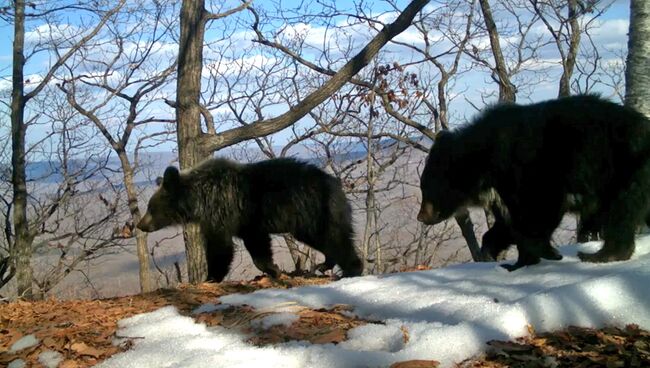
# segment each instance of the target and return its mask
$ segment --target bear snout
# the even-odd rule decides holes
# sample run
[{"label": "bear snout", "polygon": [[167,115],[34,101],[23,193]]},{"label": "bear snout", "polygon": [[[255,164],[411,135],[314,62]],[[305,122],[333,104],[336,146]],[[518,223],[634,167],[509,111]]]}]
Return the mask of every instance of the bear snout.
[{"label": "bear snout", "polygon": [[417,216],[417,220],[425,224],[430,225],[436,224],[439,220],[439,212],[434,210],[433,205],[429,202],[423,202],[421,206],[420,210]]},{"label": "bear snout", "polygon": [[151,215],[148,213],[138,222],[139,223],[135,226],[139,229],[145,232],[152,232],[156,230],[153,223],[153,219]]}]

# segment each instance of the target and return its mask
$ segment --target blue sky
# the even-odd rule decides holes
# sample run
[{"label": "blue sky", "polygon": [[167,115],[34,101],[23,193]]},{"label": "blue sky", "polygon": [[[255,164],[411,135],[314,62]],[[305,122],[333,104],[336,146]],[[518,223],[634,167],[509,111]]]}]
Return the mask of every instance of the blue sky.
[{"label": "blue sky", "polygon": [[[608,10],[601,18],[604,23],[603,32],[595,38],[597,42],[618,47],[627,43],[626,30],[629,13],[629,0],[616,0]],[[13,26],[2,22],[0,26],[0,51],[0,87],[9,85],[11,72],[11,50],[13,35]],[[468,75],[462,82],[461,88],[465,87],[464,97],[475,102],[480,99],[478,92],[485,86],[486,76],[477,74],[473,76]],[[557,81],[551,81],[546,83],[542,83],[535,87],[533,93],[520,99],[520,101],[535,100],[554,97],[557,92]],[[462,122],[463,117],[471,116],[475,111],[464,101],[459,99],[450,106],[455,113],[457,122]],[[36,67],[47,61],[43,55],[40,59],[32,60],[26,70],[26,74],[37,73]],[[379,14],[386,9],[386,4],[376,0],[373,13]],[[267,117],[284,112],[281,107],[276,106],[267,110]],[[310,25],[312,36],[319,34],[319,25]],[[259,6],[264,6],[270,3],[258,0],[253,3]],[[288,135],[287,131],[279,135],[278,140],[284,140]],[[216,35],[210,30],[206,35],[207,41]],[[399,7],[404,8],[408,1],[399,1]],[[355,47],[363,46],[363,39],[360,38]],[[430,3],[434,6],[439,2],[434,0]],[[284,2],[289,5],[293,2]],[[32,136],[36,132],[32,130]],[[495,86],[488,86],[487,89]]]},{"label": "blue sky", "polygon": [[[9,80],[11,75],[11,67],[12,57],[11,52],[13,37],[13,25],[4,22],[0,22],[0,51],[0,74],[0,78]],[[614,0],[614,1],[611,7],[601,18],[605,20],[618,19],[628,20],[629,16],[629,0]],[[266,2],[262,0],[257,0],[253,3],[258,6],[266,4]],[[403,7],[409,2],[400,0],[399,4]],[[376,7],[380,9],[385,9],[385,4],[378,4]],[[435,4],[435,0],[431,2]]]}]

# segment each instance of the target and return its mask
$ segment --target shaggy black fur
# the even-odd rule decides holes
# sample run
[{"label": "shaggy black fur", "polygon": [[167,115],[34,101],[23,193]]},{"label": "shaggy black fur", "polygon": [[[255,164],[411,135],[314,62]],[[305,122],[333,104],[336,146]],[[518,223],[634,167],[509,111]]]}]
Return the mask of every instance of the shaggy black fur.
[{"label": "shaggy black fur", "polygon": [[[483,260],[497,260],[501,259],[507,249],[516,243],[515,237],[510,226],[510,215],[508,209],[498,195],[493,189],[482,195],[478,205],[490,210],[494,218],[494,223],[483,236],[482,240],[481,253]],[[578,242],[585,242],[593,240],[599,240],[602,228],[602,218],[594,214],[594,209],[573,196],[569,196],[565,204],[565,211],[576,213],[580,215],[580,221],[578,222],[577,237]],[[553,248],[548,250],[553,253]]]},{"label": "shaggy black fur", "polygon": [[580,198],[577,212],[593,220],[602,229],[604,244],[601,250],[594,254],[579,253],[582,261],[605,262],[629,259],[634,250],[634,235],[637,225],[642,223],[650,206],[650,122],[641,114],[629,108],[589,95],[569,97],[525,106],[511,104],[498,106],[488,109],[470,124],[456,131],[441,133],[430,151],[421,179],[422,205],[418,219],[423,222],[433,224],[448,218],[460,207],[490,188],[495,188],[509,211],[512,235],[518,248],[519,258],[515,265],[505,267],[512,270],[539,262],[540,258],[557,259],[562,258],[550,244],[550,238],[567,208],[567,197]]},{"label": "shaggy black fur", "polygon": [[251,164],[241,164],[223,159],[209,159],[191,170],[181,173],[174,167],[167,167],[160,187],[149,201],[147,213],[137,227],[145,231],[154,231],[173,224],[199,223],[205,239],[209,280],[220,282],[228,273],[233,256],[232,236],[236,236],[242,239],[257,268],[275,277],[280,273],[273,261],[269,233],[290,233],[298,240],[322,252],[326,258],[323,269],[331,269],[336,264],[340,265],[344,276],[356,276],[362,273],[362,263],[354,251],[351,209],[339,181],[315,166],[291,159],[274,159]]}]

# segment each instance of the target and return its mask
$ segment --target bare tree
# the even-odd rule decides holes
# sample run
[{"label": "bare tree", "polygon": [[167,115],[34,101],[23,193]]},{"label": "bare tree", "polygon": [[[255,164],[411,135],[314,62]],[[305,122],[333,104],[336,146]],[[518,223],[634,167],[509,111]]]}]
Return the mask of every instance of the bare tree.
[{"label": "bare tree", "polygon": [[[600,16],[611,3],[598,0],[556,0],[550,1],[528,0],[533,10],[543,23],[551,36],[560,57],[562,71],[559,83],[558,97],[570,96],[571,90],[572,78],[580,50],[581,37],[589,28],[592,22]],[[588,13],[593,15],[587,20],[581,19]],[[566,9],[566,16],[562,13]],[[600,3],[606,3],[602,7]]]},{"label": "bare tree", "polygon": [[491,7],[488,0],[478,0],[480,5],[486,30],[489,38],[492,55],[495,63],[490,67],[492,71],[492,77],[499,87],[499,102],[512,102],[516,101],[516,88],[511,80],[511,76],[508,70],[500,42],[499,32],[495,23]]},{"label": "bare tree", "polygon": [[24,68],[26,63],[25,48],[25,21],[27,17],[35,17],[47,15],[56,10],[60,10],[60,6],[53,6],[57,9],[39,8],[34,4],[33,13],[26,13],[26,2],[22,0],[15,0],[12,14],[9,10],[5,15],[7,20],[13,21],[14,29],[11,111],[12,133],[12,148],[13,220],[14,234],[10,255],[15,268],[19,295],[30,300],[32,296],[32,269],[30,264],[32,253],[32,242],[37,234],[38,228],[30,228],[27,211],[28,203],[28,195],[26,181],[26,159],[25,140],[26,132],[30,122],[25,120],[25,109],[28,102],[44,89],[64,62],[77,52],[80,46],[92,39],[112,16],[122,7],[125,1],[121,0],[108,9],[85,9],[101,15],[96,24],[80,38],[74,39],[62,39],[63,43],[67,44],[67,50],[62,54],[55,54],[55,61],[43,75],[39,83],[30,92],[25,92]]},{"label": "bare tree", "polygon": [[[182,169],[189,168],[194,166],[209,156],[209,152],[199,143],[202,137],[200,97],[201,89],[201,74],[203,66],[203,51],[205,28],[208,21],[225,17],[246,8],[250,3],[244,3],[239,7],[232,10],[216,14],[206,10],[204,0],[184,0],[181,5],[180,18],[180,32],[176,94],[177,98],[174,104],[176,110],[177,130],[177,141],[179,149],[179,161]],[[207,272],[203,241],[198,224],[186,224],[183,228],[187,260],[189,281],[194,284],[206,280]]]},{"label": "bare tree", "polygon": [[[34,296],[40,300],[72,272],[77,270],[84,263],[95,260],[115,250],[121,243],[120,235],[112,231],[123,207],[115,187],[106,176],[108,169],[108,152],[103,146],[94,141],[92,132],[86,128],[74,111],[65,105],[65,100],[54,96],[55,90],[42,92],[38,99],[44,119],[43,124],[53,130],[50,140],[56,142],[51,152],[47,152],[50,144],[44,143],[41,151],[51,169],[43,172],[41,178],[27,177],[35,182],[30,187],[30,227],[38,227],[38,233],[34,238],[32,263],[34,267],[33,279],[35,285]],[[32,145],[31,150],[40,149],[39,145]],[[48,185],[49,181],[54,181],[55,187]]]},{"label": "bare tree", "polygon": [[[156,2],[149,7],[131,8],[129,12],[124,12],[111,19],[103,36],[118,47],[107,47],[100,43],[84,45],[79,57],[71,58],[65,66],[67,74],[57,86],[66,94],[68,101],[74,109],[91,122],[112,148],[120,163],[131,217],[128,226],[135,237],[140,269],[140,284],[142,292],[153,291],[146,233],[134,227],[143,215],[138,203],[138,190],[135,184],[135,175],[139,167],[139,150],[149,139],[169,136],[173,133],[163,125],[157,129],[151,126],[174,123],[173,118],[157,116],[164,113],[166,105],[159,103],[162,88],[168,84],[176,68],[175,56],[164,52],[164,44],[169,41],[169,32],[175,22],[163,19],[168,9],[164,3]],[[137,139],[137,145],[130,144],[133,138]]]},{"label": "bare tree", "polygon": [[[30,232],[34,234],[30,263],[33,267],[32,278],[33,284],[32,297],[42,298],[62,281],[66,276],[75,271],[84,263],[92,261],[110,252],[121,243],[119,238],[111,232],[123,207],[120,194],[109,178],[111,169],[108,163],[108,153],[105,147],[94,140],[94,136],[77,114],[54,88],[48,86],[30,101],[29,114],[34,114],[30,119],[30,127],[34,132],[27,146],[26,184],[29,195],[27,209]],[[8,250],[14,236],[11,226],[10,207],[12,182],[4,179],[0,184],[1,191],[9,196],[3,202],[1,218],[5,226],[6,243],[1,247]]]}]

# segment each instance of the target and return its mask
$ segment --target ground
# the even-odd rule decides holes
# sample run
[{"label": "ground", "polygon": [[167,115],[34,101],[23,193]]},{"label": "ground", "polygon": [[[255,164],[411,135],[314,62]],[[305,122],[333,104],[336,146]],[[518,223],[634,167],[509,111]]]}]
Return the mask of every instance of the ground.
[{"label": "ground", "polygon": [[[252,333],[249,342],[258,345],[272,344],[292,340],[308,340],[312,343],[337,343],[345,340],[348,329],[370,322],[351,317],[346,312],[349,306],[339,305],[329,310],[300,307],[293,311],[299,318],[289,326],[277,325],[267,329],[256,328],[255,322],[270,312],[243,306],[202,313],[190,313],[197,308],[227,294],[248,292],[264,288],[289,288],[296,286],[329,283],[329,278],[283,278],[275,282],[264,277],[249,282],[228,282],[219,284],[183,285],[175,289],[160,290],[149,294],[99,300],[86,300],[25,302],[21,301],[0,304],[0,365],[5,365],[18,358],[25,360],[28,366],[39,367],[38,357],[43,351],[52,350],[61,353],[64,360],[58,367],[89,367],[131,346],[128,342],[119,346],[113,345],[118,320],[173,304],[184,314],[208,325],[219,325]],[[485,355],[460,363],[459,367],[581,367],[603,366],[612,367],[641,367],[650,365],[650,333],[632,324],[623,329],[615,328],[592,329],[570,328],[550,333],[537,334],[531,331],[531,336],[513,341],[491,341]],[[34,334],[40,342],[36,345],[13,353],[8,352],[10,346],[24,336]],[[436,367],[437,363],[433,361],[411,361],[393,364],[394,368]],[[407,342],[410,334],[404,329],[403,337]]]}]

